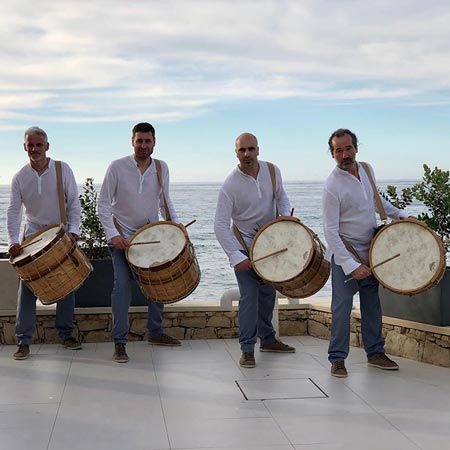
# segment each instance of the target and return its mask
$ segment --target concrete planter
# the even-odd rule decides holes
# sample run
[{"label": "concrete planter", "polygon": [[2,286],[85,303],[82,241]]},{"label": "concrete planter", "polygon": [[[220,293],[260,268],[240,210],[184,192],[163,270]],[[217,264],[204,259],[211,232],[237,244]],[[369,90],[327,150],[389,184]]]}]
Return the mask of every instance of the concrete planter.
[{"label": "concrete planter", "polygon": [[[75,292],[76,300],[76,307],[111,307],[111,294],[113,287],[113,273],[112,260],[108,258],[91,261],[94,270],[88,278],[79,289]],[[144,306],[148,303],[142,294],[140,288],[134,280],[132,282],[132,299],[131,306]]]},{"label": "concrete planter", "polygon": [[15,310],[17,305],[17,301],[18,279],[16,272],[10,264],[8,259],[0,259],[0,310]]},{"label": "concrete planter", "polygon": [[439,284],[426,292],[412,296],[399,295],[388,290],[380,286],[379,291],[383,315],[417,322],[440,326],[446,326],[450,325],[450,267],[447,267],[444,276]]}]

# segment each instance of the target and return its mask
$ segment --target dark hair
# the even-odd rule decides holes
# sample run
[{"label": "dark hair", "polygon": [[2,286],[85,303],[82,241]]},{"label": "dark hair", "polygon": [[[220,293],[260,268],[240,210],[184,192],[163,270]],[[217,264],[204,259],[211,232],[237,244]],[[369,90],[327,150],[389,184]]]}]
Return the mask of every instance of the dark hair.
[{"label": "dark hair", "polygon": [[340,128],[333,132],[330,137],[328,141],[328,143],[329,149],[332,155],[333,151],[332,140],[336,137],[341,137],[345,135],[346,134],[350,135],[352,139],[352,143],[356,150],[357,148],[358,150],[358,141],[357,136],[353,132],[348,129]]},{"label": "dark hair", "polygon": [[132,130],[132,136],[134,137],[135,134],[139,132],[146,133],[151,132],[154,139],[155,137],[155,129],[150,123],[144,122],[143,123],[139,123],[134,126]]}]

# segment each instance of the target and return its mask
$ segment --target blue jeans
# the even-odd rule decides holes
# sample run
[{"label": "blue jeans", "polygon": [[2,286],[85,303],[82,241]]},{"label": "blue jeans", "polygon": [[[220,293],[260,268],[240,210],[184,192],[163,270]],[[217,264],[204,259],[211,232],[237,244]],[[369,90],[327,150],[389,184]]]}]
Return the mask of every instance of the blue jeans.
[{"label": "blue jeans", "polygon": [[[18,343],[29,345],[32,343],[32,338],[35,330],[36,310],[36,296],[21,280],[19,284],[16,323],[15,333]],[[55,323],[58,335],[62,341],[72,336],[73,326],[73,317],[75,302],[75,295],[72,293],[56,303],[56,314]]]},{"label": "blue jeans", "polygon": [[273,314],[276,293],[275,289],[263,282],[252,269],[243,271],[235,271],[240,293],[238,317],[239,321],[239,340],[242,352],[253,352],[256,341],[258,336],[263,345],[275,342],[275,332],[271,323]]},{"label": "blue jeans", "polygon": [[366,278],[361,280],[354,280],[344,283],[344,280],[350,277],[350,275],[345,275],[341,266],[336,265],[333,257],[332,262],[332,302],[331,306],[332,314],[332,329],[328,352],[329,356],[328,358],[331,363],[337,360],[345,360],[349,352],[350,322],[350,318],[354,295],[359,289],[361,320],[361,330],[362,338],[365,350],[369,358],[376,355],[384,352],[384,341],[382,337],[382,315],[380,302],[378,294],[378,281],[372,276]]},{"label": "blue jeans", "polygon": [[[112,336],[115,343],[126,343],[128,339],[129,325],[128,312],[132,296],[132,288],[133,276],[125,257],[124,251],[113,248],[111,250],[114,273],[114,287],[111,295],[111,299],[113,322]],[[149,337],[159,336],[163,334],[163,330],[162,325],[164,304],[148,301],[148,320],[147,325]]]}]

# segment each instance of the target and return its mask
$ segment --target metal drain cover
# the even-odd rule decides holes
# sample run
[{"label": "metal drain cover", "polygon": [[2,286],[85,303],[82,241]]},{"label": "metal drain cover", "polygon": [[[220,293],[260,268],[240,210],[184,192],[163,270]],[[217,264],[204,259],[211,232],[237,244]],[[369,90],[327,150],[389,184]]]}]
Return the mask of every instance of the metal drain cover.
[{"label": "metal drain cover", "polygon": [[309,378],[297,378],[295,379],[272,379],[250,380],[236,380],[236,383],[246,400],[260,400],[283,399],[318,398],[326,398],[327,396],[325,392],[321,390],[319,386],[315,384],[313,380]]}]

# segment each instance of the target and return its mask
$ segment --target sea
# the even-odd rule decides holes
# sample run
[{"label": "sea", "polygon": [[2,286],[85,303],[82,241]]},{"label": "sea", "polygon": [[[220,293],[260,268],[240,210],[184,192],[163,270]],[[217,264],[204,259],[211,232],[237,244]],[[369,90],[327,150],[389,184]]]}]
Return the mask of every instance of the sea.
[{"label": "sea", "polygon": [[[172,200],[181,221],[186,224],[195,219],[195,223],[188,228],[190,238],[195,248],[196,254],[201,270],[201,280],[199,286],[190,297],[193,300],[199,300],[218,301],[227,290],[237,287],[233,271],[224,252],[215,237],[213,227],[216,206],[220,183],[171,183],[170,191]],[[321,198],[323,186],[323,182],[285,182],[284,186],[294,211],[294,215],[315,232],[324,243],[321,215]],[[7,250],[6,211],[9,201],[10,187],[5,185],[0,185],[0,252]],[[416,181],[412,180],[396,181],[388,181],[378,182],[379,188],[385,192],[387,185],[395,185],[400,189],[412,186]],[[415,203],[406,208],[408,212],[414,215],[426,210],[420,203]],[[331,285],[329,280],[316,295],[321,296],[331,295]],[[84,186],[79,186],[80,194]]]}]

